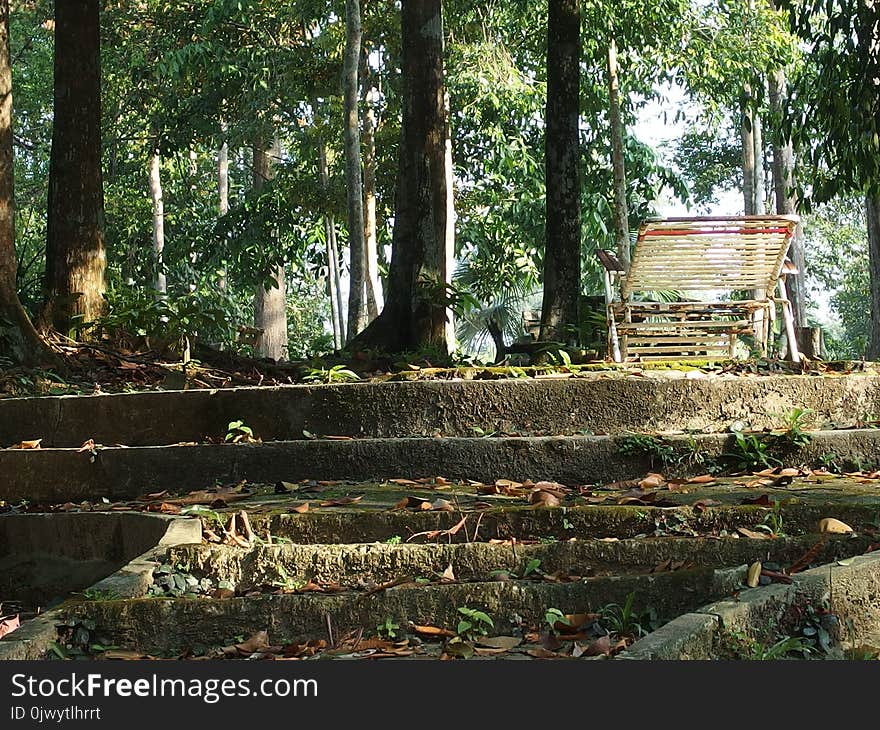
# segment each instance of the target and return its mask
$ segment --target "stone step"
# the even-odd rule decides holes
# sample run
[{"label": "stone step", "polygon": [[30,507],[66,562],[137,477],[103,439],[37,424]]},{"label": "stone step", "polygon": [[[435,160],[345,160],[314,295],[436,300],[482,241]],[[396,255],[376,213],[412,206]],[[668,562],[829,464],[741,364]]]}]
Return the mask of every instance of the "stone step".
[{"label": "stone step", "polygon": [[410,623],[455,629],[461,616],[457,608],[466,607],[484,611],[493,621],[492,634],[509,633],[523,624],[541,627],[548,609],[555,608],[566,614],[589,613],[613,603],[622,606],[633,592],[635,609],[640,613],[651,607],[660,620],[672,618],[714,599],[727,596],[740,586],[744,570],[697,568],[656,575],[601,577],[566,583],[515,581],[468,582],[427,585],[401,585],[370,594],[364,592],[275,594],[223,599],[197,598],[162,599],[149,598],[120,601],[90,601],[73,605],[66,613],[67,620],[87,621],[93,626],[92,635],[111,645],[131,648],[154,655],[173,656],[188,650],[228,645],[266,629],[273,644],[326,638],[329,625],[336,637],[362,629],[367,636],[375,633],[377,625],[388,619],[404,628]]},{"label": "stone step", "polygon": [[[295,482],[305,479],[357,481],[444,476],[448,479],[491,481],[501,478],[538,481],[549,480],[569,485],[600,484],[641,477],[651,469],[682,474],[704,472],[712,462],[736,466],[726,455],[732,448],[732,436],[720,434],[670,437],[654,443],[669,448],[664,454],[633,442],[631,437],[588,436],[503,438],[442,438],[318,440],[247,444],[190,445],[154,447],[104,447],[91,450],[63,449],[0,449],[0,499],[14,504],[24,499],[35,504],[132,499],[148,492],[181,492],[244,479],[254,483]],[[812,432],[810,441],[783,454],[787,464],[817,464],[831,456],[841,466],[870,466],[880,463],[880,429]]]},{"label": "stone step", "polygon": [[760,376],[707,375],[693,370],[694,377],[675,370],[633,374],[589,373],[565,379],[530,379],[359,383],[328,385],[174,391],[16,399],[0,399],[0,446],[9,446],[25,440],[41,439],[44,447],[77,448],[89,439],[104,445],[148,446],[225,439],[229,422],[242,421],[264,441],[288,441],[313,435],[364,438],[389,438],[443,435],[465,437],[480,433],[532,435],[666,431],[721,432],[737,422],[751,429],[777,428],[793,408],[811,409],[817,423],[850,428],[880,412],[880,378],[866,374],[831,376],[784,375]]},{"label": "stone step", "polygon": [[[586,577],[653,573],[659,576],[669,571],[700,567],[722,568],[760,561],[789,566],[824,540],[817,534],[768,540],[721,538],[650,537],[608,541],[599,539],[555,541],[533,544],[475,542],[452,544],[411,544],[283,545],[261,546],[249,550],[221,545],[182,545],[168,549],[164,561],[167,571],[181,570],[199,580],[208,579],[215,588],[223,581],[239,594],[269,586],[336,585],[353,588],[405,579],[437,582],[448,568],[455,580],[474,581],[541,579],[564,582]],[[810,562],[827,562],[863,553],[871,542],[869,538],[836,537],[826,541]]]}]

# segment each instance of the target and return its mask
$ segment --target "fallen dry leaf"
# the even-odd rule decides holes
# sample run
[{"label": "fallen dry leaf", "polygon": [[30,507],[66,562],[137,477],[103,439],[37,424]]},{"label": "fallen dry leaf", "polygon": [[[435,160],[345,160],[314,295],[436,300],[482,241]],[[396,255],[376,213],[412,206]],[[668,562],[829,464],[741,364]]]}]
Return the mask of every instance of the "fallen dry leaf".
[{"label": "fallen dry leaf", "polygon": [[12,616],[0,617],[0,638],[14,631],[20,627],[20,619],[18,614]]},{"label": "fallen dry leaf", "polygon": [[609,656],[613,648],[610,635],[606,635],[596,639],[585,649],[584,653],[588,656],[595,656],[602,655]]},{"label": "fallen dry leaf", "polygon": [[455,511],[452,503],[445,499],[439,498],[430,504],[431,509],[435,511]]},{"label": "fallen dry leaf", "polygon": [[421,636],[432,637],[452,637],[456,636],[456,632],[446,629],[429,625],[412,625],[412,630],[417,634]]},{"label": "fallen dry leaf", "polygon": [[747,578],[746,583],[749,587],[753,588],[758,586],[762,569],[762,565],[760,561],[754,561],[749,567],[747,573]]},{"label": "fallen dry leaf", "polygon": [[707,484],[715,481],[715,477],[709,474],[705,474],[703,475],[695,476],[687,480],[687,483],[694,484]]},{"label": "fallen dry leaf", "polygon": [[767,533],[751,530],[747,528],[743,527],[737,528],[737,532],[745,537],[752,539],[756,539],[763,540],[770,539],[770,537]]},{"label": "fallen dry leaf", "polygon": [[559,498],[550,492],[542,490],[536,490],[531,493],[530,502],[533,505],[538,505],[548,507],[556,507],[560,505],[560,501]]},{"label": "fallen dry leaf", "polygon": [[441,582],[455,582],[456,578],[453,569],[452,563],[450,563],[444,571],[441,576]]},{"label": "fallen dry leaf", "polygon": [[237,650],[240,654],[251,654],[269,647],[268,632],[263,630],[257,632],[244,642],[234,645],[233,649]]},{"label": "fallen dry leaf", "polygon": [[504,651],[508,651],[521,643],[522,639],[518,637],[508,636],[497,636],[493,637],[480,637],[476,642],[477,646]]},{"label": "fallen dry leaf", "polygon": [[840,534],[848,534],[854,532],[850,526],[843,522],[834,518],[825,518],[819,521],[819,531],[823,533]]},{"label": "fallen dry leaf", "polygon": [[42,439],[37,439],[33,440],[24,440],[17,444],[10,447],[12,449],[19,449],[24,450],[35,449],[39,449]]},{"label": "fallen dry leaf", "polygon": [[639,485],[642,489],[657,488],[664,486],[666,482],[662,475],[655,473],[649,473],[645,478],[639,481]]},{"label": "fallen dry leaf", "polygon": [[133,650],[111,649],[100,654],[101,659],[114,660],[142,660],[148,658],[148,655]]},{"label": "fallen dry leaf", "polygon": [[361,501],[365,495],[363,494],[353,497],[347,496],[339,498],[323,501],[320,503],[320,507],[329,507],[350,505]]},{"label": "fallen dry leaf", "polygon": [[304,503],[297,504],[289,508],[289,512],[297,513],[301,514],[305,513],[309,511],[309,502],[302,502]]}]

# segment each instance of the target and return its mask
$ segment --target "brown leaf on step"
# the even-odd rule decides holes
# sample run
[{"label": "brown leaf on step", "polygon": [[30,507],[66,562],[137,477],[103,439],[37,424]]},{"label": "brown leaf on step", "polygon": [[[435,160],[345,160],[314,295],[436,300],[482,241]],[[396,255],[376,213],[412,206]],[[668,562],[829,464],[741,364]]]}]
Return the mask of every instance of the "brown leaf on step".
[{"label": "brown leaf on step", "polygon": [[439,498],[430,504],[432,510],[437,511],[455,511],[452,503],[445,499]]},{"label": "brown leaf on step", "polygon": [[614,491],[626,490],[638,488],[640,480],[636,479],[634,480],[627,480],[615,482],[605,485],[604,489]]},{"label": "brown leaf on step", "polygon": [[143,660],[148,658],[148,655],[133,650],[111,649],[103,652],[99,655],[101,659],[110,660]]},{"label": "brown leaf on step", "polygon": [[819,521],[819,531],[823,533],[840,534],[848,534],[853,532],[853,530],[850,526],[843,522],[834,518],[825,518]]},{"label": "brown leaf on step", "polygon": [[467,659],[474,655],[474,649],[473,645],[456,636],[448,641],[444,648],[444,652],[450,656]]},{"label": "brown leaf on step", "polygon": [[687,483],[692,484],[707,484],[715,481],[715,477],[709,474],[695,476],[687,480]]},{"label": "brown leaf on step", "polygon": [[801,475],[801,470],[797,468],[788,467],[790,468],[784,468],[779,471],[778,475],[784,477],[795,477]]},{"label": "brown leaf on step", "polygon": [[666,482],[662,475],[655,473],[649,473],[646,477],[639,481],[639,487],[643,489],[655,489],[664,486]]},{"label": "brown leaf on step", "polygon": [[707,498],[696,501],[692,506],[695,512],[701,512],[710,507],[719,506],[722,504],[720,501],[712,499]]},{"label": "brown leaf on step", "polygon": [[312,656],[327,647],[327,642],[322,639],[308,641],[304,643],[296,643],[288,645],[282,648],[281,653],[287,657],[295,657]]},{"label": "brown leaf on step", "polygon": [[760,574],[774,582],[789,584],[793,583],[793,579],[789,576],[783,573],[776,571],[772,571],[765,569],[763,569]]},{"label": "brown leaf on step", "polygon": [[347,496],[339,498],[327,500],[320,503],[320,507],[344,506],[356,503],[362,500],[365,495],[363,494],[353,497]]},{"label": "brown leaf on step", "polygon": [[234,645],[234,649],[243,654],[251,654],[259,651],[269,646],[268,631],[262,630],[257,632],[245,641],[239,644]]},{"label": "brown leaf on step", "polygon": [[429,625],[412,625],[412,629],[417,635],[428,637],[452,637],[456,636],[456,632],[446,629]]},{"label": "brown leaf on step", "polygon": [[772,506],[772,502],[767,494],[763,494],[759,496],[752,498],[745,498],[741,500],[741,504],[745,505],[749,505]]},{"label": "brown leaf on step", "polygon": [[482,637],[476,640],[477,647],[485,647],[503,651],[507,651],[519,645],[522,641],[520,637],[506,636],[496,636],[492,637]]},{"label": "brown leaf on step", "polygon": [[219,600],[226,599],[234,597],[235,593],[234,590],[226,588],[217,588],[211,593],[211,597]]},{"label": "brown leaf on step", "polygon": [[770,539],[770,536],[766,533],[756,531],[743,527],[737,528],[737,532],[743,536],[751,539],[764,540]]},{"label": "brown leaf on step", "polygon": [[499,479],[495,481],[495,486],[501,489],[518,489],[523,487],[523,484],[521,483],[506,479]]},{"label": "brown leaf on step", "polygon": [[287,512],[291,512],[301,514],[305,513],[309,511],[309,502],[304,502],[295,505],[289,508]]},{"label": "brown leaf on step", "polygon": [[413,480],[407,479],[402,479],[399,478],[395,479],[389,479],[388,482],[403,486],[419,486],[419,482]]},{"label": "brown leaf on step", "polygon": [[159,492],[147,494],[139,498],[138,497],[138,501],[151,501],[160,500],[165,498],[169,496],[168,490],[164,490]]},{"label": "brown leaf on step", "polygon": [[455,582],[456,578],[453,569],[452,563],[451,562],[441,575],[441,582]]},{"label": "brown leaf on step", "polygon": [[[540,490],[549,492],[555,496],[562,498],[569,490],[561,484],[557,482],[541,481],[531,486],[533,491]],[[528,481],[522,485],[525,486],[529,486]]]},{"label": "brown leaf on step", "polygon": [[538,505],[548,507],[556,507],[560,505],[560,501],[559,498],[550,492],[542,490],[537,490],[532,492],[530,499],[530,503],[533,505]]},{"label": "brown leaf on step", "polygon": [[564,655],[549,650],[543,647],[537,647],[528,650],[526,653],[530,656],[540,659],[549,659],[558,658]]},{"label": "brown leaf on step", "polygon": [[749,587],[754,588],[758,586],[760,581],[760,577],[762,569],[762,565],[760,561],[754,561],[749,567],[747,573],[747,578],[746,583]]},{"label": "brown leaf on step", "polygon": [[14,631],[20,627],[20,618],[18,614],[12,616],[0,617],[0,638]]},{"label": "brown leaf on step", "polygon": [[179,514],[183,509],[178,505],[166,502],[162,502],[156,505],[148,505],[146,511],[163,513],[164,514]]},{"label": "brown leaf on step", "polygon": [[586,625],[591,623],[599,618],[599,613],[582,613],[578,614],[565,614],[566,623],[560,620],[555,622],[554,628],[562,634],[576,634]]},{"label": "brown leaf on step", "polygon": [[41,448],[40,446],[42,439],[36,439],[34,440],[26,440],[19,443],[10,447],[12,449],[18,449],[22,450],[37,449]]},{"label": "brown leaf on step", "polygon": [[798,559],[788,568],[788,574],[793,574],[802,571],[817,559],[826,543],[826,538],[823,537]]},{"label": "brown leaf on step", "polygon": [[586,649],[584,653],[588,656],[594,656],[603,655],[607,656],[611,654],[612,648],[611,636],[605,635],[594,640]]},{"label": "brown leaf on step", "polygon": [[753,472],[753,475],[758,476],[766,477],[767,476],[771,476],[777,473],[777,469],[774,467],[768,468],[757,472]]},{"label": "brown leaf on step", "polygon": [[744,485],[748,488],[757,488],[761,487],[770,486],[774,484],[774,480],[765,478],[760,478],[746,481]]}]

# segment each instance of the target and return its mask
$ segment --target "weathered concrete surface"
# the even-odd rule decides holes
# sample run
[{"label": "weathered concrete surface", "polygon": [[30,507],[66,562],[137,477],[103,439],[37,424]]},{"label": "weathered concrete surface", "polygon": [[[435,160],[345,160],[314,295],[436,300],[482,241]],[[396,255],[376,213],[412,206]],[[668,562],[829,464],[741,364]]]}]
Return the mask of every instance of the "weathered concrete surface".
[{"label": "weathered concrete surface", "polygon": [[387,616],[403,627],[409,622],[454,627],[460,617],[456,608],[466,606],[486,611],[494,620],[496,633],[505,633],[522,621],[541,625],[547,608],[556,607],[565,613],[592,612],[612,602],[622,605],[629,593],[635,591],[635,609],[641,611],[651,605],[661,616],[672,616],[695,607],[709,595],[720,595],[727,586],[727,577],[719,581],[714,570],[703,569],[653,575],[597,578],[567,584],[515,582],[462,583],[393,588],[370,596],[349,593],[328,595],[310,594],[269,595],[220,600],[202,599],[149,599],[83,603],[72,608],[76,615],[95,619],[99,631],[121,646],[131,646],[148,653],[173,654],[188,648],[228,644],[235,635],[247,635],[266,629],[272,642],[311,639],[326,635],[327,615],[337,635],[361,628],[370,631]]},{"label": "weathered concrete surface", "polygon": [[[99,449],[95,455],[73,449],[0,450],[0,498],[11,502],[58,503],[105,497],[113,500],[134,498],[144,493],[165,490],[179,492],[242,479],[265,483],[310,479],[359,481],[400,477],[415,478],[442,475],[447,478],[492,481],[499,478],[553,480],[568,484],[597,484],[643,476],[649,469],[660,467],[644,455],[621,454],[619,443],[612,437],[576,436],[568,437],[379,439],[296,441],[259,444],[171,446]],[[822,455],[833,451],[841,463],[880,464],[880,430],[816,431],[810,443],[787,456],[788,463],[817,463]],[[670,438],[668,442],[686,450],[692,442],[706,458],[718,458],[729,449],[730,437],[721,434]],[[697,464],[690,471],[703,469]]]},{"label": "weathered concrete surface", "polygon": [[[260,546],[250,550],[216,545],[185,545],[169,549],[164,560],[173,565],[185,564],[193,575],[232,583],[239,592],[288,579],[355,586],[369,580],[378,583],[406,577],[434,578],[450,566],[458,580],[492,580],[496,570],[523,576],[530,562],[537,560],[539,572],[572,576],[593,576],[648,572],[669,559],[703,567],[723,567],[761,560],[789,564],[798,559],[818,542],[818,535],[771,540],[682,538],[647,538],[616,541],[580,540],[528,545],[505,545],[482,543],[389,545],[381,543],[345,545],[286,545]],[[868,541],[842,538],[830,541],[814,562],[850,556],[864,551]]]},{"label": "weathered concrete surface", "polygon": [[643,377],[610,374],[565,379],[398,382],[178,391],[0,400],[0,447],[39,437],[47,447],[78,447],[90,438],[101,444],[158,445],[225,437],[228,422],[242,419],[265,441],[301,439],[304,433],[359,437],[471,436],[475,425],[488,432],[536,434],[619,433],[626,431],[723,431],[736,421],[755,429],[779,427],[785,414],[795,407],[813,409],[819,426],[827,422],[850,428],[869,415],[880,413],[880,378],[865,374],[838,376],[767,376],[755,377],[712,375],[696,379],[646,372]]},{"label": "weathered concrete surface", "polygon": [[832,637],[846,647],[859,646],[862,642],[876,638],[880,629],[880,554],[873,553],[846,560],[844,565],[834,562],[794,575],[792,584],[778,584],[741,591],[735,600],[727,599],[712,603],[674,621],[633,644],[621,658],[644,659],[710,659],[718,657],[719,645],[724,633],[738,633],[766,642],[775,640],[777,632],[784,633],[798,629],[798,609],[810,604],[817,608],[827,608],[838,617],[840,629],[838,635]]},{"label": "weathered concrete surface", "polygon": [[[61,513],[55,514],[0,515],[0,597],[9,600],[33,600],[40,593],[50,596],[61,596],[87,588],[109,592],[121,598],[143,596],[152,581],[152,573],[166,549],[178,545],[201,541],[201,522],[194,519],[135,513]],[[20,628],[0,639],[0,660],[34,660],[43,658],[56,635],[56,626],[69,609],[63,604],[22,624]],[[24,577],[21,573],[22,565],[32,571]]]},{"label": "weathered concrete surface", "polygon": [[129,561],[158,546],[177,544],[181,541],[198,542],[201,538],[200,527],[196,520],[139,513],[93,513],[17,514],[0,515],[0,597],[40,604],[85,588],[126,565]]},{"label": "weathered concrete surface", "polygon": [[719,627],[719,619],[715,616],[698,613],[687,613],[672,620],[633,644],[630,648],[615,658],[626,660],[703,660],[712,658]]}]

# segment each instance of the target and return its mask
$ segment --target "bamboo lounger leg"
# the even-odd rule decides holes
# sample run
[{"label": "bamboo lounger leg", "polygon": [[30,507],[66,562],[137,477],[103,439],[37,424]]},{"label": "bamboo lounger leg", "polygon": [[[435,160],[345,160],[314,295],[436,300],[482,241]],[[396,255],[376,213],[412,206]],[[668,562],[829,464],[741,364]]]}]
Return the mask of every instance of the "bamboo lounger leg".
[{"label": "bamboo lounger leg", "polygon": [[791,303],[788,298],[784,281],[780,278],[778,284],[780,297],[782,304],[782,312],[785,325],[787,340],[792,361],[796,363],[801,362],[801,357],[799,351],[794,328],[794,324]]},{"label": "bamboo lounger leg", "polygon": [[612,352],[614,362],[620,363],[622,360],[615,318],[612,308],[613,300],[612,274],[605,270],[606,317],[608,322],[609,330],[608,337]]}]

